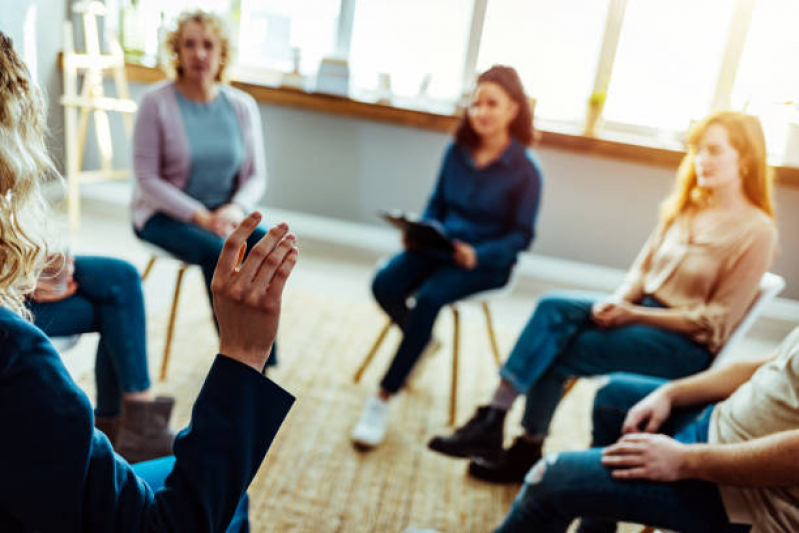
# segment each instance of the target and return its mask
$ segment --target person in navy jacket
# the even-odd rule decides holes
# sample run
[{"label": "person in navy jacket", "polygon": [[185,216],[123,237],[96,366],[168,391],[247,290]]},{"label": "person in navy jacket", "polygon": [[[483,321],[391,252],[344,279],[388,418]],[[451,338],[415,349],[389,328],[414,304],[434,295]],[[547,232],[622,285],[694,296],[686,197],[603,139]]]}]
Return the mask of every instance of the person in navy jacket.
[{"label": "person in navy jacket", "polygon": [[[438,225],[455,244],[452,253],[422,247],[407,232],[403,237],[405,250],[390,260],[375,276],[372,287],[377,302],[403,332],[403,338],[381,383],[378,395],[368,399],[360,419],[352,432],[352,441],[360,447],[375,447],[383,441],[387,428],[389,399],[399,391],[431,338],[432,327],[440,310],[446,305],[479,292],[500,287],[506,284],[520,252],[528,248],[533,240],[543,178],[538,162],[526,147],[533,141],[532,112],[519,77],[513,67],[495,66],[479,76],[469,107],[456,132],[454,141],[446,150],[437,183],[422,218]],[[408,298],[414,295],[414,305],[409,307]]]},{"label": "person in navy jacket", "polygon": [[284,223],[272,228],[239,266],[245,244],[261,217],[256,212],[247,217],[225,242],[213,281],[214,305],[220,328],[220,349],[193,408],[190,425],[177,435],[173,456],[131,466],[115,452],[105,435],[94,427],[92,409],[88,398],[73,382],[45,334],[30,323],[23,297],[31,292],[48,251],[37,236],[45,209],[41,194],[42,178],[55,172],[44,145],[44,105],[10,40],[0,31],[0,254],[0,495],[0,532],[141,532],[148,531],[193,532],[248,531],[246,491],[292,403],[293,397],[261,374],[277,330],[283,286],[297,259],[295,240]]}]

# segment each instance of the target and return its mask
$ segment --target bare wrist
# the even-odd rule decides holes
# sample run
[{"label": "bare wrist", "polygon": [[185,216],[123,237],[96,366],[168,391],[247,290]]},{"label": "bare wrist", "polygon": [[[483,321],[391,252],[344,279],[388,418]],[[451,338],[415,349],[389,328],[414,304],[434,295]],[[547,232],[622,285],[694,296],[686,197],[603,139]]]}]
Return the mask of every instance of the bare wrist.
[{"label": "bare wrist", "polygon": [[260,373],[266,361],[268,351],[248,349],[226,346],[223,344],[220,345],[220,354],[251,367]]},{"label": "bare wrist", "polygon": [[700,479],[700,466],[703,460],[703,456],[704,446],[700,444],[684,444],[680,456],[681,457],[678,475],[679,479]]}]

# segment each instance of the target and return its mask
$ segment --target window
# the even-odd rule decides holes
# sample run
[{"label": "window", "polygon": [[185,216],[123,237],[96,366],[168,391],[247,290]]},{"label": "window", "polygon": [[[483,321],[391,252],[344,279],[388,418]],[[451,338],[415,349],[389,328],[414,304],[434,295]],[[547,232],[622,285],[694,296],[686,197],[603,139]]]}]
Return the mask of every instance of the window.
[{"label": "window", "polygon": [[769,152],[780,155],[787,142],[789,124],[799,122],[799,67],[799,34],[796,29],[799,18],[799,4],[794,0],[769,0],[756,3],[731,98],[733,108],[744,109],[761,117],[766,133]]},{"label": "window", "polygon": [[376,90],[380,74],[389,74],[392,94],[411,97],[417,95],[426,76],[430,76],[427,94],[433,98],[455,100],[461,93],[464,60],[468,39],[473,0],[359,0],[356,4],[350,55],[351,87],[357,90]]},{"label": "window", "polygon": [[537,99],[536,114],[540,118],[574,121],[582,120],[589,95],[592,91],[608,10],[609,0],[562,0],[555,2],[548,0],[505,0],[488,2],[477,64],[478,73],[496,64],[505,64],[516,68],[521,77],[528,95]]},{"label": "window", "polygon": [[680,131],[687,127],[691,119],[700,118],[708,112],[716,86],[732,19],[734,3],[728,0],[628,0],[605,106],[605,120]]},{"label": "window", "polygon": [[305,75],[315,74],[322,58],[331,54],[335,45],[340,4],[340,0],[241,0],[240,32],[238,51],[238,62],[244,66],[253,66],[270,68],[282,72],[291,72],[294,67],[294,50],[297,50],[301,73]]},{"label": "window", "polygon": [[[172,0],[168,1],[158,0],[116,0],[119,4],[119,11],[120,15],[118,23],[114,26],[114,21],[105,21],[111,28],[116,30],[127,56],[138,58],[147,62],[154,63],[159,54],[159,39],[163,38],[160,30],[170,26],[180,13],[187,10],[200,9],[213,12],[227,16],[232,10],[232,0]],[[236,29],[232,21],[228,20],[230,27],[231,33],[235,34]]]}]

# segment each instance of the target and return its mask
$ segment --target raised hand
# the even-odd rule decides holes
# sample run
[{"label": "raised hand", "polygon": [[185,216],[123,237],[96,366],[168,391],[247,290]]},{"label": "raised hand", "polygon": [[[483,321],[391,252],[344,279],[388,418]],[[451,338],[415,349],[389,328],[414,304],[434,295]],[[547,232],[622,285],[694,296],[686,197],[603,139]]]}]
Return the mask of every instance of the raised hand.
[{"label": "raised hand", "polygon": [[289,233],[287,224],[282,223],[272,228],[250,251],[243,263],[247,239],[262,217],[256,211],[245,218],[226,240],[218,262],[211,285],[213,296],[215,314],[219,325],[220,339],[220,353],[261,371],[267,358],[277,332],[281,308],[282,293],[287,279],[296,263],[298,255],[295,237]]}]

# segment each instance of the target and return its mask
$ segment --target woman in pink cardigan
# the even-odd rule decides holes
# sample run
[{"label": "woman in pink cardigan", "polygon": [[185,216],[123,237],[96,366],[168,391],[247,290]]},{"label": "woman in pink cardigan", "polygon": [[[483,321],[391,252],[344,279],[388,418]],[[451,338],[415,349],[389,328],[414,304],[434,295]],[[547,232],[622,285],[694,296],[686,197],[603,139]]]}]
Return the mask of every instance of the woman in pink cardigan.
[{"label": "woman in pink cardigan", "polygon": [[[134,171],[136,179],[132,203],[133,222],[137,237],[163,248],[183,261],[201,266],[210,298],[210,284],[224,240],[239,224],[261,198],[266,188],[266,169],[260,116],[254,98],[221,82],[231,52],[224,22],[216,16],[199,10],[180,15],[175,29],[168,37],[167,46],[174,59],[176,79],[153,87],[143,97],[137,117],[134,138]],[[266,231],[258,227],[248,240],[248,249],[262,238]],[[276,364],[274,349],[268,365]]]}]

